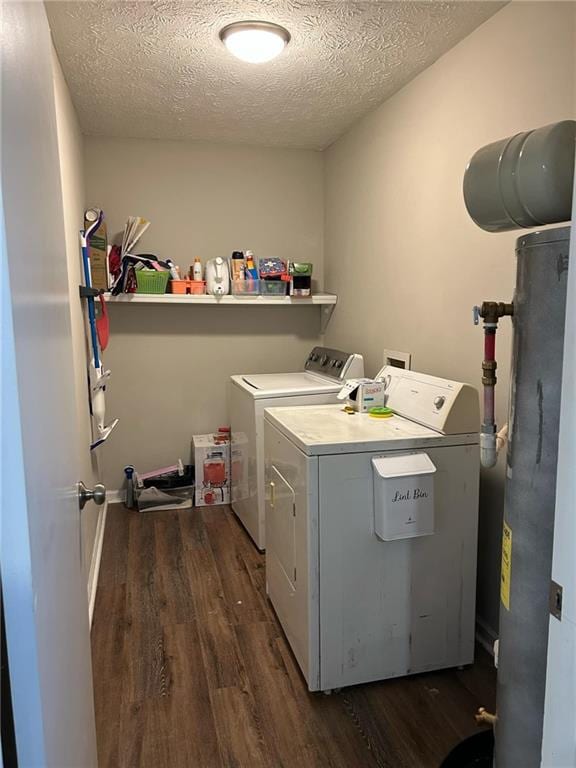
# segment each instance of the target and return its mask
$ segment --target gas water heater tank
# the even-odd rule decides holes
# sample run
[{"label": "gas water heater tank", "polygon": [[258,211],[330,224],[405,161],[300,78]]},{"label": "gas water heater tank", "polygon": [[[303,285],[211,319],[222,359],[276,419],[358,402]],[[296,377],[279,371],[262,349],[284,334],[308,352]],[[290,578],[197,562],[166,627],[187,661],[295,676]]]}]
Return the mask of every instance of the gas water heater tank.
[{"label": "gas water heater tank", "polygon": [[570,221],[571,215],[576,139],[576,121],[566,120],[506,138],[485,146],[475,153],[469,162],[464,175],[463,189],[465,202],[468,213],[478,226],[487,231],[497,232]]}]

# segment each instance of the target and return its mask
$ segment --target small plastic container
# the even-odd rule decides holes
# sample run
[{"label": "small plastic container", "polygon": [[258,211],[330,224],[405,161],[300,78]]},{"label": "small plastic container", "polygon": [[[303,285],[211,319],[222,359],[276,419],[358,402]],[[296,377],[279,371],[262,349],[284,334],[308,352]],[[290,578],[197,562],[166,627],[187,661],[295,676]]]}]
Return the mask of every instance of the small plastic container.
[{"label": "small plastic container", "polygon": [[135,271],[137,286],[136,293],[159,294],[165,294],[168,282],[170,275],[170,271],[162,271],[142,269]]},{"label": "small plastic container", "polygon": [[188,280],[188,292],[192,295],[201,295],[205,294],[205,287],[206,283],[202,280],[196,281],[198,280]]},{"label": "small plastic container", "polygon": [[260,280],[251,279],[249,280],[236,280],[232,281],[232,295],[240,297],[249,297],[259,295],[260,291]]},{"label": "small plastic container", "polygon": [[286,296],[288,283],[282,280],[272,280],[260,279],[260,291],[262,295],[270,297],[274,296],[280,298]]},{"label": "small plastic container", "polygon": [[188,284],[190,281],[186,279],[178,280],[173,280],[173,279],[169,281],[168,292],[174,294],[186,294],[188,290]]}]

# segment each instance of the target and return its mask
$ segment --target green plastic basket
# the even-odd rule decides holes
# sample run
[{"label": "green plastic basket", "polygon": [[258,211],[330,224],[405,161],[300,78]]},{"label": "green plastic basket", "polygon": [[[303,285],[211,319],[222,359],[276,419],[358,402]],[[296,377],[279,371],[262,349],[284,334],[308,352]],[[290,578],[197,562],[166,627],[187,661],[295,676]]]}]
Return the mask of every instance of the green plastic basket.
[{"label": "green plastic basket", "polygon": [[170,274],[169,270],[160,272],[153,270],[142,269],[136,271],[136,278],[137,286],[136,293],[157,294],[165,294]]}]

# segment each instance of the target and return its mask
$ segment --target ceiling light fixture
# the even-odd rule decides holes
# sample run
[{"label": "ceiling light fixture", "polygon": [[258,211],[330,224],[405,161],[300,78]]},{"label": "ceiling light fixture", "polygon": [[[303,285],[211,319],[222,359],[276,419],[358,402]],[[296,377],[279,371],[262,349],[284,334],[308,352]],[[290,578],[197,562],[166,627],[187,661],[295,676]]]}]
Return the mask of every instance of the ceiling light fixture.
[{"label": "ceiling light fixture", "polygon": [[276,24],[262,21],[242,21],[227,25],[220,32],[220,38],[228,50],[235,56],[243,61],[256,64],[268,62],[280,54],[291,39],[289,32],[284,28]]}]

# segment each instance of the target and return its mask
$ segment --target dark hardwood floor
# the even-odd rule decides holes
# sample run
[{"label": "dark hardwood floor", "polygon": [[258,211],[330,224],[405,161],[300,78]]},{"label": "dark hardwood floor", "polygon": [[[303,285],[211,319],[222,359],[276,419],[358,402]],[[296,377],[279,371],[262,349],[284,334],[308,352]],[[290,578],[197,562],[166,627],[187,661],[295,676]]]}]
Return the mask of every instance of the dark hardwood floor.
[{"label": "dark hardwood floor", "polygon": [[461,672],[453,670],[349,688],[331,696],[309,694],[265,593],[264,557],[257,552],[231,511],[226,507],[140,514],[115,504],[109,508],[92,632],[92,650],[99,760],[100,768],[173,768],[203,766],[211,768],[306,768],[323,767],[436,768],[449,750],[462,738],[476,731],[474,714],[478,706],[494,707],[495,677],[489,657],[479,649],[476,665]]}]

